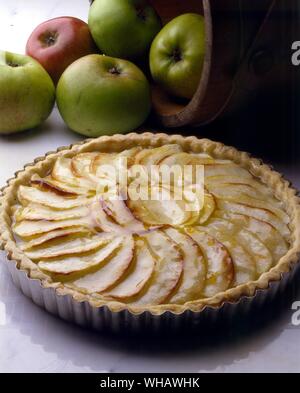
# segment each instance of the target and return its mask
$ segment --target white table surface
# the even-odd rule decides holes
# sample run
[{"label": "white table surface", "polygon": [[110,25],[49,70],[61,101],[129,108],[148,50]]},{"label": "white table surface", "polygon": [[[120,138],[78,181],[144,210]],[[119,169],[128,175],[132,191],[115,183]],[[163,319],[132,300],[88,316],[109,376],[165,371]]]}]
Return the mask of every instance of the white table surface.
[{"label": "white table surface", "polygon": [[[157,337],[157,345],[149,344],[147,337],[133,341],[115,338],[108,338],[96,333],[84,330],[63,322],[49,315],[26,299],[13,285],[3,263],[0,263],[0,372],[168,372],[246,372],[259,371],[279,372],[300,371],[300,328],[290,328],[291,311],[287,309],[273,320],[268,321],[264,328],[250,329],[252,333],[240,334],[235,329],[231,332],[219,332],[226,337],[221,343],[211,340],[201,344],[193,345],[189,342],[186,349],[181,337],[174,338],[172,342],[162,343]],[[0,49],[23,53],[27,37],[35,26],[43,21],[57,16],[72,15],[86,20],[88,12],[88,0],[50,0],[46,1],[34,0],[0,0]],[[55,109],[48,121],[37,130],[10,137],[0,137],[0,186],[16,171],[36,157],[56,148],[80,140],[80,136],[68,130]],[[299,168],[282,168],[300,187]],[[0,253],[0,259],[5,257]],[[297,298],[300,300],[300,290]]]}]

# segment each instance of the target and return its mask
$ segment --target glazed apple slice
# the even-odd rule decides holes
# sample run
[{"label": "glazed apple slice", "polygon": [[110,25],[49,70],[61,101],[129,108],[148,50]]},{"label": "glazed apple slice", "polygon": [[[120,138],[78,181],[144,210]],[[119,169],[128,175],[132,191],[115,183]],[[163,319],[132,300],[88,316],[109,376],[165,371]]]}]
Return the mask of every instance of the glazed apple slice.
[{"label": "glazed apple slice", "polygon": [[116,287],[109,291],[103,294],[116,299],[128,301],[129,299],[134,297],[138,295],[145,287],[150,280],[154,271],[155,265],[155,259],[151,254],[147,246],[143,240],[140,239],[136,241],[135,250],[134,262],[132,266],[126,276]]},{"label": "glazed apple slice", "polygon": [[72,285],[85,291],[88,293],[101,293],[108,290],[120,280],[128,270],[133,260],[134,252],[134,241],[132,236],[128,236],[122,241],[122,245],[116,254],[101,268],[97,271],[93,273],[87,275],[77,280],[73,281]]},{"label": "glazed apple slice", "polygon": [[234,223],[241,228],[243,228],[252,233],[256,235],[266,246],[271,252],[273,256],[275,261],[279,261],[281,257],[287,253],[288,249],[288,244],[280,234],[273,226],[266,222],[255,218],[239,214],[236,214],[228,212],[227,213],[217,212],[217,216],[224,219],[228,220]]},{"label": "glazed apple slice", "polygon": [[223,200],[218,200],[218,206],[221,211],[240,214],[258,219],[259,220],[264,221],[268,223],[278,230],[284,239],[289,240],[290,236],[290,231],[287,225],[283,222],[277,216],[267,209],[254,207],[240,203],[236,203]]},{"label": "glazed apple slice", "polygon": [[201,297],[204,288],[206,277],[206,267],[205,260],[199,247],[192,239],[191,237],[172,228],[169,228],[164,231],[178,246],[182,252],[184,265],[183,274],[180,285],[176,292],[172,294],[168,301],[169,303],[178,304],[183,304],[191,300],[197,299]]},{"label": "glazed apple slice", "polygon": [[72,255],[85,253],[90,252],[99,248],[111,241],[115,235],[109,234],[100,233],[91,237],[77,237],[73,238],[71,235],[69,239],[60,239],[60,241],[54,241],[54,244],[48,245],[42,248],[41,247],[34,250],[26,252],[26,255],[31,259],[35,261],[43,259],[51,259],[68,255]]},{"label": "glazed apple slice", "polygon": [[288,224],[290,220],[288,215],[283,211],[283,207],[279,204],[278,200],[273,202],[271,198],[267,201],[253,198],[243,194],[241,190],[236,192],[230,190],[230,188],[225,192],[215,190],[214,195],[220,200],[224,200],[235,203],[239,203],[251,207],[257,208],[264,209],[269,211],[279,218],[283,223]]},{"label": "glazed apple slice", "polygon": [[63,157],[57,159],[54,165],[53,169],[51,173],[51,177],[55,180],[69,185],[73,187],[77,187],[82,188],[87,190],[95,190],[95,186],[94,182],[88,179],[80,177],[75,176],[72,170],[72,159]]},{"label": "glazed apple slice", "polygon": [[273,264],[273,258],[270,252],[266,246],[252,233],[246,230],[242,230],[238,232],[237,241],[247,250],[249,254],[253,255],[256,262],[256,266],[257,272],[259,276],[264,273],[268,271],[272,268]]},{"label": "glazed apple slice", "polygon": [[103,166],[107,166],[118,167],[122,165],[123,159],[126,159],[127,169],[134,164],[135,157],[139,153],[141,149],[140,147],[130,149],[126,150],[120,153],[100,153],[91,161],[90,168],[90,172],[98,177],[106,177],[107,175],[106,171],[103,171]]},{"label": "glazed apple slice", "polygon": [[151,253],[156,260],[154,272],[152,276],[151,283],[147,287],[147,291],[130,303],[137,306],[161,304],[165,302],[177,286],[183,273],[183,257],[178,247],[167,235],[160,231],[155,231],[148,234],[144,237],[149,247]]},{"label": "glazed apple slice", "polygon": [[88,218],[82,218],[82,219],[54,221],[39,220],[35,221],[26,220],[16,223],[13,227],[14,231],[16,235],[22,238],[27,238],[35,236],[57,230],[71,228],[86,228],[92,230],[97,225],[94,225],[92,220]]},{"label": "glazed apple slice", "polygon": [[[266,202],[266,194],[261,193],[259,190],[250,185],[246,184],[228,184],[225,183],[221,184],[213,184],[209,186],[209,191],[215,195],[216,197],[224,199],[229,198],[238,198],[241,196],[247,198],[252,198],[255,200]],[[282,203],[276,199],[270,194],[267,198],[267,202],[272,205],[278,209],[284,209],[283,203]]]},{"label": "glazed apple slice", "polygon": [[46,206],[39,205],[37,204],[31,203],[25,207],[21,207],[17,210],[15,214],[15,219],[17,223],[23,220],[34,220],[32,221],[40,220],[57,221],[87,217],[90,213],[90,209],[89,206],[81,206],[66,210],[55,210]]},{"label": "glazed apple slice", "polygon": [[76,227],[71,228],[59,229],[58,229],[34,238],[31,240],[27,242],[25,242],[21,245],[21,249],[25,251],[35,247],[40,246],[49,241],[57,238],[61,239],[61,238],[69,236],[73,234],[77,234],[82,236],[84,234],[88,236],[90,233],[88,229],[86,228]]},{"label": "glazed apple slice", "polygon": [[51,208],[59,210],[64,209],[69,209],[90,204],[93,198],[88,198],[81,196],[74,198],[67,198],[64,196],[57,195],[56,193],[50,192],[42,191],[34,187],[20,186],[18,192],[18,197],[19,201],[23,204],[33,203],[38,204],[45,206],[51,207]]},{"label": "glazed apple slice", "polygon": [[124,227],[123,227],[113,220],[107,209],[106,205],[104,201],[100,199],[99,201],[94,203],[91,207],[91,216],[92,220],[96,223],[96,226],[100,228],[103,232],[119,234],[120,235],[130,234],[131,232],[130,228]]},{"label": "glazed apple slice", "polygon": [[40,186],[49,190],[55,193],[72,196],[83,195],[87,195],[90,191],[84,188],[70,186],[64,183],[56,181],[52,177],[48,176],[44,178],[39,177],[38,175],[34,175],[31,180],[31,184],[34,185]]},{"label": "glazed apple slice", "polygon": [[90,170],[92,161],[96,159],[101,153],[95,152],[88,152],[86,153],[81,153],[74,156],[71,161],[71,169],[74,175],[78,177],[86,178],[90,178],[91,172]]},{"label": "glazed apple slice", "polygon": [[200,208],[201,206],[199,202],[198,207],[198,211],[190,211],[187,207],[187,202],[183,198],[176,201],[170,190],[163,187],[158,187],[154,186],[149,189],[145,186],[141,192],[141,195],[145,195],[145,198],[141,198],[137,200],[128,200],[128,208],[134,213],[132,214],[144,223],[151,226],[162,225],[180,226],[187,222],[193,218],[199,216]]},{"label": "glazed apple slice", "polygon": [[244,179],[253,179],[253,177],[250,172],[243,168],[233,163],[230,163],[221,165],[217,164],[207,165],[205,168],[205,178],[208,179],[212,177],[221,176],[227,177],[228,176],[235,176]]},{"label": "glazed apple slice", "polygon": [[225,233],[225,238],[228,237],[233,240],[240,245],[246,250],[248,254],[252,256],[256,264],[256,271],[259,276],[263,273],[267,271],[272,267],[273,263],[273,258],[271,253],[267,247],[261,242],[257,236],[252,233],[236,225],[230,221],[222,219],[212,219],[209,224],[208,227],[215,236],[223,243]]},{"label": "glazed apple slice", "polygon": [[215,238],[226,247],[230,254],[233,261],[234,266],[235,276],[233,284],[235,286],[248,282],[253,281],[257,278],[257,273],[256,262],[252,256],[252,255],[247,252],[237,239],[237,233],[241,228],[229,221],[221,219],[212,219],[207,225],[206,227],[201,227],[201,230],[209,234]]},{"label": "glazed apple slice", "polygon": [[200,153],[202,154],[192,154],[184,152],[179,152],[181,153],[174,154],[166,158],[161,161],[161,165],[167,165],[171,167],[171,166],[178,165],[182,166],[187,165],[204,165],[211,164],[215,163],[215,160],[210,156],[206,154]]},{"label": "glazed apple slice", "polygon": [[208,221],[209,219],[213,214],[216,208],[216,204],[215,199],[212,194],[205,193],[203,206],[198,216],[199,217],[194,220],[189,221],[184,225],[194,225],[192,224],[202,225]]},{"label": "glazed apple slice", "polygon": [[67,281],[77,279],[87,274],[89,274],[103,267],[108,262],[108,258],[113,256],[119,249],[124,241],[125,238],[119,237],[106,244],[102,247],[92,254],[76,256],[72,256],[64,259],[54,260],[50,262],[39,262],[38,267],[48,274],[50,274],[53,279],[57,281]]},{"label": "glazed apple slice", "polygon": [[149,168],[153,165],[159,165],[162,161],[168,157],[172,156],[174,154],[182,152],[182,149],[179,145],[175,144],[171,144],[169,145],[165,145],[161,147],[150,149],[144,150],[138,154],[137,153],[136,159],[136,163],[142,165],[143,165]]},{"label": "glazed apple slice", "polygon": [[108,216],[112,217],[115,222],[133,232],[140,232],[146,229],[143,223],[135,218],[131,211],[127,206],[125,200],[113,200],[109,199],[102,201],[102,205],[105,212]]},{"label": "glazed apple slice", "polygon": [[231,257],[226,247],[216,239],[208,234],[199,230],[192,228],[191,229],[187,228],[186,231],[199,246],[206,259],[207,265],[207,276],[203,293],[203,297],[211,297],[228,289],[234,281],[234,265]]}]

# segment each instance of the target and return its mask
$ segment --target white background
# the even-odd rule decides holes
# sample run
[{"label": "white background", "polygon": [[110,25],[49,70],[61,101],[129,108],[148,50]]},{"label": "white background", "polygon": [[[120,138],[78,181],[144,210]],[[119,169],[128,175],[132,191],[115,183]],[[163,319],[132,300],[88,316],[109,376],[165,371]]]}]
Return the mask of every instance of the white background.
[{"label": "white background", "polygon": [[[134,340],[127,340],[123,338],[108,338],[96,333],[84,330],[63,322],[51,316],[31,303],[12,285],[1,259],[0,268],[0,372],[99,372],[103,371],[120,372],[149,372],[153,371],[168,372],[233,372],[268,371],[272,372],[287,371],[300,371],[300,328],[291,328],[290,322],[291,314],[289,306],[275,317],[270,317],[265,324],[260,323],[261,315],[253,316],[253,323],[245,329],[234,328],[230,331],[220,331],[217,339],[213,337],[201,337],[201,332],[197,338],[181,337],[174,337],[166,342],[158,338],[149,342],[147,337]],[[43,21],[57,16],[72,15],[86,20],[88,13],[88,0],[0,0],[0,49],[23,53],[26,41],[33,28]],[[14,136],[0,138],[0,186],[26,163],[41,155],[62,145],[68,145],[81,138],[67,129],[55,109],[48,121],[39,129]],[[300,185],[297,175],[299,168],[279,168]],[[300,300],[300,292],[293,297]]]}]

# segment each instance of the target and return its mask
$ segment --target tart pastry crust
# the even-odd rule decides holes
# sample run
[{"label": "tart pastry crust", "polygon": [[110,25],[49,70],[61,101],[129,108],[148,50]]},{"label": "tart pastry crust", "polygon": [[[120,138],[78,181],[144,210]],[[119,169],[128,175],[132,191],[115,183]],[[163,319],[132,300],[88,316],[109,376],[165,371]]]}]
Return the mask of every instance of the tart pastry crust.
[{"label": "tart pastry crust", "polygon": [[[283,177],[259,160],[251,157],[246,153],[213,141],[177,135],[155,134],[149,133],[139,134],[133,133],[126,135],[118,135],[89,140],[67,147],[60,148],[57,152],[51,152],[29,164],[12,179],[2,191],[0,199],[0,244],[7,254],[9,259],[17,262],[17,269],[27,272],[28,279],[40,280],[42,288],[54,288],[58,295],[71,295],[76,302],[88,302],[91,306],[96,308],[106,306],[113,312],[125,310],[137,315],[147,310],[154,315],[160,315],[168,311],[178,315],[188,310],[198,313],[208,306],[215,308],[221,307],[225,302],[236,303],[243,297],[253,297],[258,290],[267,290],[271,282],[279,281],[284,273],[288,272],[298,263],[300,252],[300,201],[297,193]],[[277,199],[283,203],[285,211],[289,219],[290,243],[288,251],[280,259],[274,267],[269,266],[269,256],[266,252],[262,257],[262,262],[264,266],[258,279],[250,280],[253,276],[251,270],[251,261],[247,261],[247,269],[241,277],[236,275],[236,282],[234,287],[210,296],[211,292],[209,286],[205,298],[187,302],[181,305],[176,303],[176,299],[184,299],[184,294],[178,292],[174,296],[176,304],[148,305],[139,304],[139,301],[128,304],[94,293],[85,293],[81,291],[74,285],[68,285],[53,280],[38,267],[34,260],[39,258],[39,253],[26,252],[15,239],[12,227],[13,223],[14,209],[22,188],[33,182],[38,183],[44,181],[57,162],[85,153],[95,154],[95,152],[108,153],[122,152],[128,149],[139,147],[146,149],[156,148],[167,145],[174,145],[174,153],[181,154],[191,153],[208,155],[219,160],[229,160],[248,171],[270,190]],[[222,211],[213,223],[214,231],[222,230],[222,224],[228,220],[243,221],[243,228],[251,227],[254,231],[262,228],[253,229],[255,222],[238,211],[232,201],[222,200],[227,191],[225,186],[220,188],[216,185],[215,193],[221,198],[223,206]],[[189,233],[190,251],[197,242],[204,244],[209,243],[211,247],[209,230],[200,233]],[[247,242],[252,234],[245,229],[239,233],[239,247],[234,247],[234,252],[241,255],[242,251],[241,245],[247,247]],[[126,256],[131,254],[133,239],[123,242],[124,264],[119,268],[126,269]],[[128,289],[125,281],[123,287],[112,288],[110,295],[117,294],[120,298]],[[86,170],[84,164],[76,160],[74,169],[79,174]],[[164,236],[174,237],[179,241],[177,232],[170,228],[165,231]],[[145,261],[145,246],[139,244],[138,258]],[[72,199],[69,199],[70,207],[80,216],[81,204],[72,206]],[[82,179],[76,186],[79,193],[88,186]],[[272,243],[273,255],[280,254],[278,242]],[[225,249],[221,250],[224,255],[220,263],[225,263],[225,268],[229,268]],[[144,268],[145,274],[151,274],[153,267],[149,262]],[[229,251],[232,244],[228,238],[224,238],[224,243]],[[39,240],[31,239],[31,244],[27,248],[38,245]],[[58,168],[55,173],[58,179],[63,175]],[[108,246],[102,253],[109,255],[111,251]],[[63,228],[53,228],[64,236]],[[72,187],[62,190],[66,193],[72,193]],[[165,160],[171,164],[173,159],[166,155]],[[285,226],[278,228],[285,237]],[[83,191],[77,198],[84,200],[85,196]],[[50,187],[60,187],[54,180]],[[249,277],[249,281],[239,284],[239,280],[245,282],[245,277]],[[59,203],[59,198],[52,201],[54,205]],[[135,226],[141,223],[137,221],[130,224]],[[80,278],[80,285],[84,285],[84,279]],[[22,213],[29,215],[34,213],[28,211]],[[213,204],[213,201],[207,201],[207,205]],[[45,211],[38,214],[49,213],[45,207]],[[80,259],[74,262],[80,266]],[[96,236],[95,243],[101,241]],[[42,262],[47,268],[47,260]],[[228,281],[233,279],[228,273]],[[82,233],[86,230],[83,224]],[[219,243],[215,245],[220,250]],[[57,249],[57,256],[61,255]],[[255,237],[252,242],[258,241]],[[103,242],[108,241],[104,237]],[[46,237],[45,241],[51,239]],[[138,157],[143,160],[142,156]]]}]

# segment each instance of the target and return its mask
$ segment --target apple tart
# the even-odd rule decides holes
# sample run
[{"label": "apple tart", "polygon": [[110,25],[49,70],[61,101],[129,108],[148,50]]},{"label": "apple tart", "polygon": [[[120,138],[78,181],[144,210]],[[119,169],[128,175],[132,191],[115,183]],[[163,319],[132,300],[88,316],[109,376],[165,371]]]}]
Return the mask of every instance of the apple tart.
[{"label": "apple tart", "polygon": [[[206,306],[219,306],[227,301],[236,302],[243,296],[253,296],[257,289],[267,289],[271,281],[277,281],[297,263],[299,252],[299,201],[295,191],[282,177],[258,160],[250,158],[247,154],[208,140],[146,133],[123,136],[104,137],[52,153],[28,166],[13,179],[4,190],[1,200],[1,240],[10,258],[16,261],[18,269],[27,271],[29,277],[41,280],[43,288],[54,288],[58,293],[72,295],[73,301],[86,301],[94,307],[108,305],[112,311],[125,309],[135,312],[149,310],[153,313],[160,313],[167,310],[179,313],[185,310],[200,311]],[[199,168],[200,178],[195,176],[193,171],[179,179],[174,177],[149,176],[151,170],[176,168],[182,174],[187,166],[191,169]],[[127,189],[112,180],[113,168],[117,174],[122,170],[126,175]],[[189,191],[175,199],[175,192],[184,187]],[[138,199],[134,193],[127,190],[138,190]],[[137,166],[140,177],[137,184]],[[190,193],[198,187],[199,192]],[[153,199],[153,193],[160,196]]]}]

